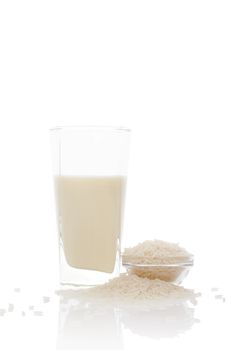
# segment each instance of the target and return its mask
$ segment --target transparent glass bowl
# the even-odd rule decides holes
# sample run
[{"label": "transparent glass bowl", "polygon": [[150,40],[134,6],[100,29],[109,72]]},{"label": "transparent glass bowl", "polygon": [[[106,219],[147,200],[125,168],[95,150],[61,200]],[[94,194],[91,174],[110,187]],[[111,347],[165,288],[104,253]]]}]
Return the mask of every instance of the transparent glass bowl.
[{"label": "transparent glass bowl", "polygon": [[140,277],[144,277],[151,279],[157,279],[178,284],[182,283],[188,274],[194,263],[194,259],[192,257],[187,260],[174,263],[166,264],[137,264],[123,261],[123,265],[126,269],[129,274],[134,274]]}]

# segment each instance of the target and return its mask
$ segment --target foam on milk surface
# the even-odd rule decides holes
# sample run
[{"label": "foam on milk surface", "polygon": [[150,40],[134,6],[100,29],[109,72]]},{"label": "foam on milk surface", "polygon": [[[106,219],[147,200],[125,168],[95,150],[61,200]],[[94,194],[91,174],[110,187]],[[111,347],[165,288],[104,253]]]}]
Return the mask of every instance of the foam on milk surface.
[{"label": "foam on milk surface", "polygon": [[69,176],[55,176],[55,182],[58,212],[59,228],[65,255],[68,264],[73,267],[77,268],[101,271],[111,273],[114,269],[119,238],[121,229],[125,187],[126,179],[122,176],[89,177]]}]

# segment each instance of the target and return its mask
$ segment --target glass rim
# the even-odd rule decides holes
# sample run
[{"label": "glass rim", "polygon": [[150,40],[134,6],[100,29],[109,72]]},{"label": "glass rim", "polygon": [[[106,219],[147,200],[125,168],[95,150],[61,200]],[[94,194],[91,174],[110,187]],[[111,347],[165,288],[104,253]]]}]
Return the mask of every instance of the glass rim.
[{"label": "glass rim", "polygon": [[127,127],[119,126],[109,126],[105,125],[101,126],[97,125],[70,125],[66,126],[59,126],[53,127],[49,129],[50,132],[67,131],[100,131],[119,132],[131,132],[131,129]]}]

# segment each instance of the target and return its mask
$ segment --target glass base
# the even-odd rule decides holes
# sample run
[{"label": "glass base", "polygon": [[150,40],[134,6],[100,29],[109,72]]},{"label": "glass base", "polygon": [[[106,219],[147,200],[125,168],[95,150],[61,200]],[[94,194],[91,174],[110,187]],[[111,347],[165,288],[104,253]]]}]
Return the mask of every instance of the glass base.
[{"label": "glass base", "polygon": [[120,257],[119,248],[117,253],[114,271],[112,273],[108,273],[92,270],[81,269],[72,267],[67,263],[64,253],[63,248],[61,240],[59,245],[60,255],[60,285],[65,288],[80,287],[89,287],[94,286],[105,283],[111,279],[119,276],[120,272]]}]

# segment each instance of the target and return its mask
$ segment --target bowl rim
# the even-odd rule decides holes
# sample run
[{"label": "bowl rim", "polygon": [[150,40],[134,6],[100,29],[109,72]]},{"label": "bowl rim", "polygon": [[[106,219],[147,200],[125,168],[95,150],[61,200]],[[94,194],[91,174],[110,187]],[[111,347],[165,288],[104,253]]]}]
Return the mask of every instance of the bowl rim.
[{"label": "bowl rim", "polygon": [[122,265],[126,267],[127,268],[141,268],[145,269],[161,268],[180,267],[192,267],[194,264],[194,260],[191,256],[190,258],[184,261],[177,262],[173,263],[169,263],[163,264],[164,263],[150,264],[133,263],[129,262],[122,262]]}]

